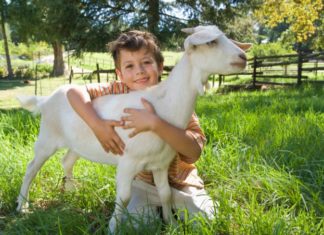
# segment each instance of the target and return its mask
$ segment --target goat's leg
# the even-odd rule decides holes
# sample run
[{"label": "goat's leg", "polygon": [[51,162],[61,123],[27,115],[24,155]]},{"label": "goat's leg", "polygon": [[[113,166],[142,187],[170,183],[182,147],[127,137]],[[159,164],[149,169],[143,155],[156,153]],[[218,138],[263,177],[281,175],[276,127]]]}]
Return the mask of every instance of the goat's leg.
[{"label": "goat's leg", "polygon": [[165,222],[169,223],[171,222],[175,223],[175,220],[172,214],[171,191],[171,189],[168,180],[168,171],[166,170],[157,170],[152,172],[153,174],[155,184],[157,188],[158,194],[159,195],[162,207],[163,218]]},{"label": "goat's leg", "polygon": [[48,144],[48,140],[50,143],[50,140],[42,138],[45,141],[40,141],[40,137],[35,143],[34,149],[35,153],[34,159],[29,163],[24,177],[19,196],[18,197],[18,205],[16,209],[17,211],[21,211],[27,209],[28,205],[28,198],[29,188],[32,181],[36,175],[39,170],[48,158],[56,151],[56,147],[52,146],[54,145],[49,146]]},{"label": "goat's leg", "polygon": [[80,158],[77,153],[69,149],[65,155],[62,160],[62,164],[64,172],[64,179],[63,177],[64,189],[66,190],[70,190],[74,189],[73,174],[73,168],[77,160]]},{"label": "goat's leg", "polygon": [[[131,185],[134,178],[138,172],[143,169],[137,169],[136,164],[124,161],[120,161],[118,166],[117,169],[116,180],[117,192],[115,204],[115,209],[113,214],[109,223],[109,228],[111,232],[114,232],[116,228],[117,224],[121,222],[123,211],[127,206],[130,200],[131,194]],[[124,159],[127,156],[123,156]]]}]

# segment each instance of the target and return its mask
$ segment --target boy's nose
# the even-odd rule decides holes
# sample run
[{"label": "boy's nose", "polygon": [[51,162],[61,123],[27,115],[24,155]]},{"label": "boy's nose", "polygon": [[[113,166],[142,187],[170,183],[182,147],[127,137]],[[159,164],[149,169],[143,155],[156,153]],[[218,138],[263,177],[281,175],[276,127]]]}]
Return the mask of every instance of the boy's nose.
[{"label": "boy's nose", "polygon": [[143,66],[138,66],[137,70],[137,74],[141,74],[145,72],[143,71],[145,71]]}]

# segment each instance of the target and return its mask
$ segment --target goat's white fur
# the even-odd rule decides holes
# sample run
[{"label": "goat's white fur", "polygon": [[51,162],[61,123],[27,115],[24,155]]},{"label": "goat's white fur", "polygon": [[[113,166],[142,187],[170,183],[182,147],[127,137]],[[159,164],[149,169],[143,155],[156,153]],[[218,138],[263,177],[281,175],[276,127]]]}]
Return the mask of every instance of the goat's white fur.
[{"label": "goat's white fur", "polygon": [[[163,210],[163,218],[167,221],[172,220],[170,199],[171,193],[168,181],[168,168],[175,155],[175,151],[153,132],[143,132],[132,138],[127,137],[130,131],[119,128],[115,129],[126,145],[123,156],[118,156],[105,152],[91,130],[86,124],[74,111],[68,101],[66,94],[73,85],[66,85],[57,89],[50,97],[19,97],[22,106],[34,112],[39,111],[41,115],[40,131],[35,146],[35,156],[28,166],[18,199],[18,211],[23,210],[28,198],[28,193],[31,182],[45,161],[60,148],[68,148],[69,150],[63,160],[63,165],[66,177],[71,178],[73,165],[79,156],[95,162],[117,165],[117,190],[115,210],[109,224],[110,229],[114,230],[118,221],[120,221],[122,211],[120,206],[126,206],[131,196],[131,183],[136,174],[143,170],[152,171],[155,183],[159,193]],[[226,74],[240,71],[245,67],[246,61],[242,56],[244,52],[231,41],[215,26],[200,26],[186,31],[192,33],[185,41],[185,52],[182,58],[172,71],[168,79],[153,87],[140,91],[135,91],[128,94],[103,96],[93,100],[93,106],[101,118],[119,120],[123,114],[123,108],[143,108],[141,101],[142,97],[152,103],[158,115],[165,120],[177,127],[185,129],[193,112],[197,95],[203,92],[203,85],[207,80],[209,74],[215,73]],[[217,44],[205,44],[217,39]]]}]

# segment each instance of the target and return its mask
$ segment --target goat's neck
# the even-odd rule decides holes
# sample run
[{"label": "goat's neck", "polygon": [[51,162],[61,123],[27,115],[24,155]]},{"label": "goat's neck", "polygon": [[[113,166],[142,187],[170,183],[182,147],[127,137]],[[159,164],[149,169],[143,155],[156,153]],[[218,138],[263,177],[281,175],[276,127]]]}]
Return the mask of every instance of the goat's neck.
[{"label": "goat's neck", "polygon": [[162,104],[163,102],[165,113],[158,114],[164,119],[172,123],[176,126],[180,128],[185,128],[187,125],[194,110],[196,100],[198,93],[195,80],[201,78],[196,76],[201,76],[192,66],[188,55],[184,53],[184,55],[174,68],[171,73],[168,79],[164,83],[165,94],[162,99]]}]

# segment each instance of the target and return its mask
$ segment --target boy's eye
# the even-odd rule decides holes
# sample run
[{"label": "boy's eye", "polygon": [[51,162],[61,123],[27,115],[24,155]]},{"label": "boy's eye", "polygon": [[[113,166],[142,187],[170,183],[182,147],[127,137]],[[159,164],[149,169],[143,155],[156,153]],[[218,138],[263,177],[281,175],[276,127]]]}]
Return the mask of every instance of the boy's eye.
[{"label": "boy's eye", "polygon": [[150,60],[146,60],[148,61],[144,61],[144,64],[151,64],[153,62]]},{"label": "boy's eye", "polygon": [[127,65],[126,64],[125,68],[128,69],[133,67],[133,65],[131,64]]}]

